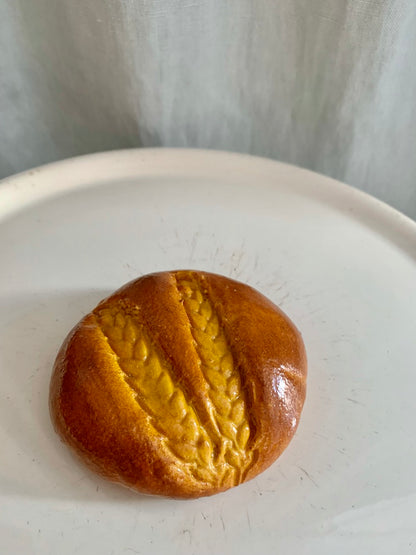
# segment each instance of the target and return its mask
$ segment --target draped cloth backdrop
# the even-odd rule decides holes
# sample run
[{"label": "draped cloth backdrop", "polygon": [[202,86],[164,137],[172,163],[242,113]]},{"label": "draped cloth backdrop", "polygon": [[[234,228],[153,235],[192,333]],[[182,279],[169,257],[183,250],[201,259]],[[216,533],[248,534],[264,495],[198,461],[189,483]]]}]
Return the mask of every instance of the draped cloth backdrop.
[{"label": "draped cloth backdrop", "polygon": [[224,149],[261,155],[296,164],[335,177],[379,197],[416,219],[416,0],[87,0],[0,0],[0,178],[46,162],[89,152],[128,147],[173,146]]}]

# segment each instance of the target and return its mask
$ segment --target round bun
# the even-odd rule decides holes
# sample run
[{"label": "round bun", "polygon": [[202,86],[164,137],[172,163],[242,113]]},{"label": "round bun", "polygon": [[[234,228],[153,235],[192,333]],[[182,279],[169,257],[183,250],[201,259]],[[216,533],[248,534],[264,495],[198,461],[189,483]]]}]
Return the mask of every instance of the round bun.
[{"label": "round bun", "polygon": [[188,498],[214,494],[253,478],[269,466],[284,450],[295,432],[305,398],[306,358],[301,336],[289,319],[270,301],[251,287],[219,275],[194,271],[175,271],[147,275],[128,284],[103,301],[72,330],[62,346],[55,363],[50,389],[50,410],[55,429],[88,465],[105,477],[141,492],[175,497]]}]

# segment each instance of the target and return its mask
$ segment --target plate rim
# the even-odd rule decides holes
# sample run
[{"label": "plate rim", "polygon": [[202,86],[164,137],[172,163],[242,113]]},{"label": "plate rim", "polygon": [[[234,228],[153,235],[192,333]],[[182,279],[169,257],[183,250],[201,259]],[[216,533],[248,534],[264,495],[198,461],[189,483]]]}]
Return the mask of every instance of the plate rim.
[{"label": "plate rim", "polygon": [[[253,166],[260,164],[265,170],[267,165],[291,180],[299,178],[309,182],[310,193],[324,195],[326,204],[334,203],[341,212],[353,212],[351,207],[344,204],[352,201],[355,209],[361,209],[360,219],[368,223],[367,219],[380,219],[390,227],[390,232],[404,236],[405,241],[414,247],[416,256],[416,221],[385,202],[360,189],[328,176],[296,165],[261,156],[224,150],[192,148],[150,147],[148,148],[131,148],[101,151],[67,158],[34,167],[7,177],[0,180],[0,222],[5,217],[34,203],[57,196],[62,192],[84,188],[91,185],[91,178],[82,181],[75,186],[68,184],[64,185],[57,183],[53,186],[44,184],[55,174],[65,175],[68,180],[72,174],[97,162],[100,164],[100,171],[104,171],[103,164],[115,164],[115,170],[120,161],[148,162],[163,158],[167,160],[175,158],[180,162],[186,164],[190,157],[206,163],[210,158],[220,162],[239,162],[243,165],[249,164]],[[116,171],[112,177],[133,177]],[[168,175],[157,166],[155,175]],[[140,165],[136,166],[134,175],[140,175]]]}]

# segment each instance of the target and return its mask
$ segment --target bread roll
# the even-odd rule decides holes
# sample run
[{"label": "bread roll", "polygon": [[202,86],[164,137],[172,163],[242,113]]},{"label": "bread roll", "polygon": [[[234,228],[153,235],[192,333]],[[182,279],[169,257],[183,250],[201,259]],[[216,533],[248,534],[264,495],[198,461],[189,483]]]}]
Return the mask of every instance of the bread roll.
[{"label": "bread roll", "polygon": [[128,284],[103,301],[69,333],[56,359],[50,387],[50,411],[55,428],[62,438],[92,468],[103,476],[141,492],[181,498],[190,498],[214,494],[253,478],[269,466],[287,446],[297,427],[305,396],[306,358],[301,336],[289,319],[270,301],[251,287],[219,275],[193,271],[175,271],[147,275]]}]

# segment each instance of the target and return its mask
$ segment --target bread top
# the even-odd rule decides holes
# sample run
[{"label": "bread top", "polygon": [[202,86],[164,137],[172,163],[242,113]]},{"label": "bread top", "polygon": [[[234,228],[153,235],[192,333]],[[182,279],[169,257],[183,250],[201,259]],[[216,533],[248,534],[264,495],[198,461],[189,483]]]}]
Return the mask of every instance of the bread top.
[{"label": "bread top", "polygon": [[55,427],[65,441],[95,470],[106,477],[142,492],[185,498],[212,494],[227,489],[255,476],[269,466],[284,450],[296,430],[305,397],[306,371],[306,354],[300,334],[285,314],[268,299],[249,286],[219,275],[187,270],[147,275],[128,284],[103,301],[72,330],[62,347],[56,361],[50,389],[50,408]]}]

